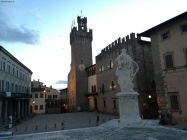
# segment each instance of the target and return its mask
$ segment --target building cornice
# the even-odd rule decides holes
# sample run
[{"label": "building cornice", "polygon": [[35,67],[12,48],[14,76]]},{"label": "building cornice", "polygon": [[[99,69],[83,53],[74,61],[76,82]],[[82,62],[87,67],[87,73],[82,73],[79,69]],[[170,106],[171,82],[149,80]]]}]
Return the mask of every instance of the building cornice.
[{"label": "building cornice", "polygon": [[1,51],[11,58],[13,60],[16,62],[24,68],[29,72],[31,73],[29,74],[33,74],[33,72],[23,64],[11,54],[4,48],[0,45],[0,51]]}]

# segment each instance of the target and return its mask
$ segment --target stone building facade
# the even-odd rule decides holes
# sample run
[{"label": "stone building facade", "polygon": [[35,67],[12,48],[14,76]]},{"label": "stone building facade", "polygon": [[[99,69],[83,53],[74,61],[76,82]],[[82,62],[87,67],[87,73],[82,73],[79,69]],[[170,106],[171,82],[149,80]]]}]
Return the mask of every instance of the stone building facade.
[{"label": "stone building facade", "polygon": [[158,99],[158,104],[161,109],[163,113],[167,113],[172,114],[172,116],[180,122],[187,122],[187,112],[186,107],[187,103],[186,98],[187,100],[187,87],[186,89],[187,81],[187,25],[187,11],[154,27],[138,35],[140,36],[147,37],[151,37],[151,44],[153,60],[155,76],[156,88],[156,92]]},{"label": "stone building facade", "polygon": [[[158,117],[158,113],[156,100],[154,75],[152,59],[151,52],[150,42],[144,41],[139,38],[136,38],[134,32],[125,38],[121,39],[120,38],[102,50],[100,54],[96,58],[96,64],[92,65],[92,30],[87,31],[87,18],[82,18],[78,16],[77,20],[78,26],[78,31],[75,26],[72,29],[70,34],[71,54],[71,68],[70,72],[68,76],[68,111],[81,111],[78,109],[89,110],[99,110],[97,111],[113,114],[119,114],[118,101],[116,95],[120,90],[115,73],[116,69],[114,62],[116,58],[121,52],[122,48],[126,48],[128,53],[139,65],[140,69],[137,75],[134,79],[134,90],[139,93],[139,101],[141,116],[146,117]],[[149,95],[152,98],[148,98]],[[149,111],[151,107],[152,111]]]},{"label": "stone building facade", "polygon": [[92,65],[86,68],[88,79],[88,93],[84,95],[88,97],[89,103],[89,111],[91,111],[98,110],[97,103],[97,96],[98,94],[97,89],[97,85],[96,70],[96,64]]},{"label": "stone building facade", "polygon": [[32,71],[23,64],[18,60],[4,48],[0,45],[0,126],[4,126],[8,125],[10,121],[9,116],[12,116],[12,122],[16,122],[29,116],[30,111],[29,110],[29,101],[31,97],[30,91],[31,89],[31,79]]},{"label": "stone building facade", "polygon": [[87,28],[87,18],[81,18],[79,15],[77,18],[78,28],[73,26],[71,30],[70,36],[71,52],[71,67],[70,71],[68,75],[68,110],[71,112],[84,110],[88,109],[88,101],[86,96],[84,95],[87,93],[88,89],[87,74],[85,70],[85,68],[92,65],[92,31],[90,28],[88,33]]},{"label": "stone building facade", "polygon": [[[97,96],[98,102],[98,110],[102,112],[113,114],[117,114],[119,113],[118,102],[116,95],[119,91],[120,93],[120,88],[118,84],[117,77],[115,74],[116,73],[116,69],[115,60],[120,53],[121,55],[121,51],[124,47],[127,51],[128,55],[130,55],[132,59],[136,61],[139,67],[139,71],[133,81],[134,87],[134,91],[138,92],[139,94],[139,101],[140,115],[145,118],[153,118],[158,117],[158,113],[156,99],[154,80],[154,75],[152,59],[150,42],[141,40],[140,39],[135,37],[135,33],[131,33],[129,38],[129,35],[122,39],[120,38],[106,47],[101,52],[97,57],[96,55],[96,70],[97,84],[98,98]],[[151,98],[147,97],[151,96]]]},{"label": "stone building facade", "polygon": [[62,113],[66,113],[67,111],[67,105],[68,101],[67,103],[68,99],[68,93],[67,95],[68,91],[68,88],[63,88],[65,89],[61,89],[60,92],[60,112]]},{"label": "stone building facade", "polygon": [[30,109],[31,113],[38,114],[42,114],[49,113],[53,114],[54,113],[60,113],[60,94],[57,90],[52,88],[52,86],[48,87],[38,80],[38,81],[33,80],[32,83],[32,87],[31,91],[32,93],[32,97],[30,101]]}]

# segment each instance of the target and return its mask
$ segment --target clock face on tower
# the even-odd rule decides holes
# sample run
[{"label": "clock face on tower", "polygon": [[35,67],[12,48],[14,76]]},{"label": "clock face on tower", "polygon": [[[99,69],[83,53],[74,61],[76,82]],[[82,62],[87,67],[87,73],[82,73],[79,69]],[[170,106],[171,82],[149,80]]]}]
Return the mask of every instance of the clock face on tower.
[{"label": "clock face on tower", "polygon": [[79,64],[78,68],[80,71],[84,71],[85,69],[85,65],[83,64]]}]

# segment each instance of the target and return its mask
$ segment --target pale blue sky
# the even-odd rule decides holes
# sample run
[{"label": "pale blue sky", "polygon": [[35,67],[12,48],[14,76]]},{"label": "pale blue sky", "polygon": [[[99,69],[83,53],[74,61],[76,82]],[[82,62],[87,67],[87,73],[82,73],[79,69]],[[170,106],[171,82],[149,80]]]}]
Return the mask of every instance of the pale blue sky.
[{"label": "pale blue sky", "polygon": [[66,83],[68,74],[70,69],[71,55],[71,48],[69,42],[69,36],[73,19],[77,23],[76,19],[78,15],[81,15],[81,8],[82,10],[82,16],[87,18],[87,27],[93,29],[93,41],[92,45],[93,51],[93,63],[95,63],[95,56],[99,54],[102,49],[120,37],[124,37],[132,32],[140,33],[154,26],[186,11],[186,7],[187,1],[185,0],[114,0],[40,0],[16,0],[9,2],[9,0],[2,0],[0,3],[0,44],[30,69],[33,71],[32,79],[38,79],[48,86],[52,85],[54,88],[61,89],[67,87]]}]

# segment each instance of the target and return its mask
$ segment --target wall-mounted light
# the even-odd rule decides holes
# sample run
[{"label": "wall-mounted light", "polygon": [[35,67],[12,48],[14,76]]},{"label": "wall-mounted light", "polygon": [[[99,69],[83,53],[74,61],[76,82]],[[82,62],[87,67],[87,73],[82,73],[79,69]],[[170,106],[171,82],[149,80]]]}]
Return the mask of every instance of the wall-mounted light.
[{"label": "wall-mounted light", "polygon": [[151,97],[151,95],[148,95],[149,100]]}]

